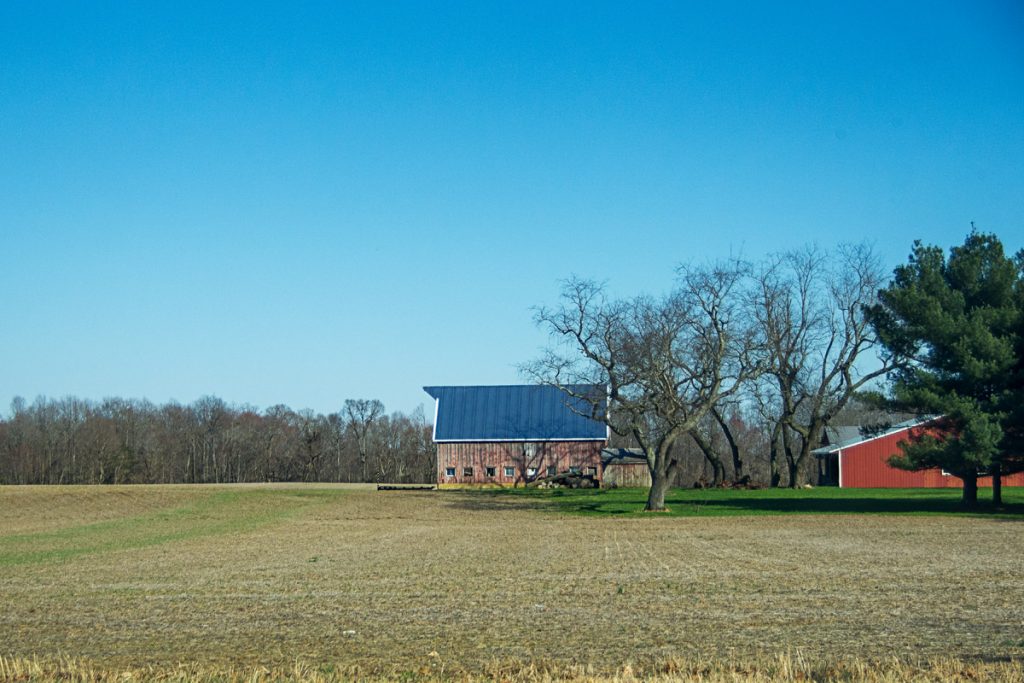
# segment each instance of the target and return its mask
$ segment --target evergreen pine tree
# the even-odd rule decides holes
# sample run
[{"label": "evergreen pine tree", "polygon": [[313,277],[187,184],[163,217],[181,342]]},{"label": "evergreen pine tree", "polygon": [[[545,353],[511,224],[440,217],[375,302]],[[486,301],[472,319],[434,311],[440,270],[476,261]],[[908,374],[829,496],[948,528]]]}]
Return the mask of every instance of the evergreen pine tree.
[{"label": "evergreen pine tree", "polygon": [[940,248],[916,242],[908,264],[896,268],[893,281],[879,293],[879,302],[867,312],[882,342],[894,355],[905,360],[895,372],[887,407],[924,415],[941,415],[940,430],[918,435],[903,444],[901,454],[890,459],[892,465],[909,470],[941,468],[963,480],[963,502],[971,506],[977,502],[977,475],[993,474],[993,499],[999,505],[1001,475],[1023,469],[1024,375],[1024,251],[1009,259],[996,235],[972,232],[961,246],[952,248],[947,260]]}]

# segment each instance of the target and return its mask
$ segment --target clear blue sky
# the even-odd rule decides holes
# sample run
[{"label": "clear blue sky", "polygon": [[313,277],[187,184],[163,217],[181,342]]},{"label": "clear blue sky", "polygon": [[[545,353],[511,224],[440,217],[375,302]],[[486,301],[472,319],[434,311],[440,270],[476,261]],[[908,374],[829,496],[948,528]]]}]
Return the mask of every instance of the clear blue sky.
[{"label": "clear blue sky", "polygon": [[423,384],[517,383],[516,364],[534,357],[545,339],[533,326],[530,306],[555,302],[559,280],[572,273],[604,279],[619,293],[664,290],[678,261],[764,253],[809,242],[874,240],[889,267],[905,260],[914,238],[948,247],[963,240],[973,220],[1015,249],[1024,246],[1024,8],[1007,2],[701,3],[421,3],[236,4],[212,10],[203,3],[3,2],[0,16],[0,413],[13,396],[121,396],[188,402],[206,394],[263,408],[275,403],[335,412],[345,398],[378,397],[393,411],[428,403]]}]

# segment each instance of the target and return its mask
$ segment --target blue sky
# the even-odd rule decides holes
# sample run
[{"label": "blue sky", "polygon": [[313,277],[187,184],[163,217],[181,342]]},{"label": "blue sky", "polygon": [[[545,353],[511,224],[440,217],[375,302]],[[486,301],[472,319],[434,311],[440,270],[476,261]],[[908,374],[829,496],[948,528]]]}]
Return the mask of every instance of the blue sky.
[{"label": "blue sky", "polygon": [[517,383],[516,365],[535,356],[546,339],[532,324],[532,306],[556,301],[559,280],[573,273],[605,280],[622,295],[667,288],[676,263],[742,254],[749,258],[801,244],[872,240],[890,268],[905,259],[915,238],[948,247],[963,240],[973,221],[1015,250],[1024,245],[1024,8],[1009,2],[767,3],[413,3],[235,4],[213,9],[202,3],[2,3],[0,22],[0,413],[13,396],[122,396],[188,402],[207,394],[263,408],[276,403],[331,412],[347,398],[376,397],[396,411],[428,403],[422,385]]}]

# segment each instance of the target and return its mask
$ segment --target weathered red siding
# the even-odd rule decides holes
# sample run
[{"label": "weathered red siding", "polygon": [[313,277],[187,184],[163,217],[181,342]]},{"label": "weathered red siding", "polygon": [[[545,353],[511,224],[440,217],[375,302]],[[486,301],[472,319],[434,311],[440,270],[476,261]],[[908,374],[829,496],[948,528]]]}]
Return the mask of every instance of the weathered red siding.
[{"label": "weathered red siding", "polygon": [[[938,488],[960,488],[963,481],[954,476],[944,474],[938,469],[925,470],[916,472],[900,470],[889,465],[887,461],[890,457],[899,453],[899,442],[907,439],[909,430],[903,430],[844,448],[839,451],[840,486],[846,488],[894,488],[915,487]],[[1024,472],[1003,477],[1003,486],[1024,486]],[[978,487],[992,487],[992,477],[978,477]]]},{"label": "weathered red siding", "polygon": [[[515,485],[546,476],[548,467],[554,466],[559,474],[573,467],[578,467],[585,472],[587,468],[594,468],[593,472],[599,479],[601,475],[601,453],[604,441],[562,441],[556,442],[478,442],[437,443],[437,480],[439,485],[450,484],[486,484]],[[513,467],[513,476],[506,476],[505,467]],[[455,468],[455,476],[447,476],[447,468]],[[494,476],[487,476],[487,467],[494,467]],[[466,467],[472,467],[472,475],[465,475]],[[536,470],[533,476],[528,473],[531,469]]]}]

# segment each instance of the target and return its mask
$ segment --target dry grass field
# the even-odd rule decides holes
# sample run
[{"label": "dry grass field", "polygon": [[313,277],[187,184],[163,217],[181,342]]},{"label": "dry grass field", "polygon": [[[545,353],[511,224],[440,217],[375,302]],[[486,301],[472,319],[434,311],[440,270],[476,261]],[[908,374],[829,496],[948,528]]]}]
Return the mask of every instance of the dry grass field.
[{"label": "dry grass field", "polygon": [[78,657],[107,668],[199,666],[224,671],[261,666],[284,672],[298,661],[322,671],[482,673],[524,663],[571,672],[653,672],[671,662],[840,661],[847,658],[905,664],[943,656],[966,662],[1018,661],[1000,675],[1018,675],[1024,652],[1024,525],[1015,519],[948,516],[810,515],[686,518],[649,516],[595,517],[537,511],[527,498],[493,498],[466,492],[381,492],[358,486],[0,487],[0,657],[0,676],[31,678],[31,656],[48,663]]}]

